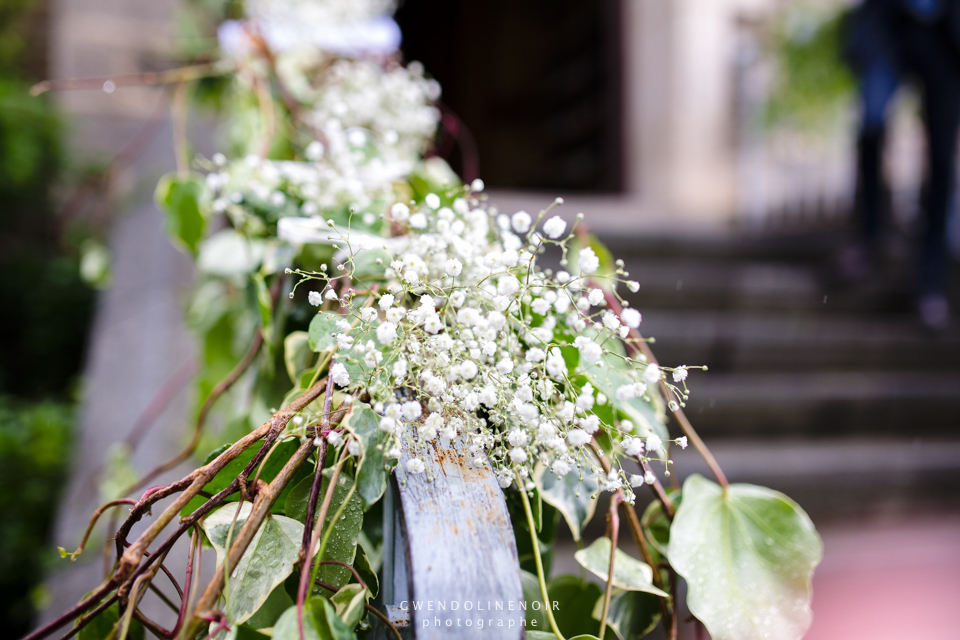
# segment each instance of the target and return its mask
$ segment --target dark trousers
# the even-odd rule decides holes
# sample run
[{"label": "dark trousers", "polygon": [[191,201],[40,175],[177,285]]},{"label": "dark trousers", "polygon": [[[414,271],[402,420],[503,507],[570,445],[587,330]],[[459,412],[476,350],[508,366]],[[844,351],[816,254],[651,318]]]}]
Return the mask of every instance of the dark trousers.
[{"label": "dark trousers", "polygon": [[[921,196],[921,208],[923,225],[919,269],[920,289],[923,294],[944,293],[948,263],[946,224],[955,182],[958,129],[960,125],[960,54],[948,35],[945,25],[941,23],[929,25],[906,19],[899,25],[896,41],[906,76],[920,84],[923,102],[922,116],[926,135],[926,177]],[[863,91],[865,118],[858,142],[858,205],[862,235],[869,244],[875,240],[879,231],[883,197],[883,182],[881,172],[884,131],[883,119],[870,118],[869,91]]]}]

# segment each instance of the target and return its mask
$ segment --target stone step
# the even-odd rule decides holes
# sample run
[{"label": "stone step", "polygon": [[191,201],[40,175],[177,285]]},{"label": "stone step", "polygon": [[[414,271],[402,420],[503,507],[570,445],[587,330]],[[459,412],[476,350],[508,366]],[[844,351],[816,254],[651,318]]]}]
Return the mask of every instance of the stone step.
[{"label": "stone step", "polygon": [[659,360],[667,365],[683,364],[708,366],[711,373],[769,370],[778,371],[848,370],[927,371],[947,371],[960,369],[960,329],[936,335],[924,330],[911,318],[840,315],[818,316],[802,313],[743,311],[692,311],[653,309],[643,312],[642,333],[655,339],[653,348]]},{"label": "stone step", "polygon": [[780,261],[720,260],[707,257],[676,258],[637,258],[625,257],[625,265],[630,277],[640,284],[639,293],[629,295],[630,302],[640,310],[660,308],[673,309],[694,309],[809,312],[819,316],[841,314],[890,314],[913,318],[915,301],[909,271],[902,270],[855,287],[846,287],[830,282],[829,268],[819,263],[793,263]]},{"label": "stone step", "polygon": [[761,373],[693,374],[688,382],[692,393],[685,411],[704,437],[780,438],[799,437],[844,437],[854,435],[921,437],[947,437],[957,435],[960,424],[960,372],[933,373],[904,371],[896,372],[860,371],[856,372]]}]

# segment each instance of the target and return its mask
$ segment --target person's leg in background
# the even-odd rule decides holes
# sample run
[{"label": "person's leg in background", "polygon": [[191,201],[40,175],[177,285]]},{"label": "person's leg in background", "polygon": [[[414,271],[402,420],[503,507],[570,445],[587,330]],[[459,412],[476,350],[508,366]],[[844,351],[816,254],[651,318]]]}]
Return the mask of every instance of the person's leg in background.
[{"label": "person's leg in background", "polygon": [[898,88],[898,80],[892,64],[885,58],[879,57],[865,68],[859,79],[859,88],[861,107],[861,124],[857,142],[857,187],[855,207],[858,241],[856,245],[841,256],[841,271],[845,278],[855,280],[867,276],[871,270],[870,263],[878,251],[884,214],[885,188],[883,164],[886,123],[890,103]]},{"label": "person's leg in background", "polygon": [[946,224],[955,182],[958,127],[960,129],[960,56],[952,46],[942,25],[918,26],[910,28],[904,39],[906,58],[910,71],[922,82],[923,96],[923,118],[927,141],[926,176],[921,203],[924,225],[920,247],[919,264],[920,313],[925,324],[934,328],[943,328],[949,320],[949,307],[946,296],[948,261]]}]

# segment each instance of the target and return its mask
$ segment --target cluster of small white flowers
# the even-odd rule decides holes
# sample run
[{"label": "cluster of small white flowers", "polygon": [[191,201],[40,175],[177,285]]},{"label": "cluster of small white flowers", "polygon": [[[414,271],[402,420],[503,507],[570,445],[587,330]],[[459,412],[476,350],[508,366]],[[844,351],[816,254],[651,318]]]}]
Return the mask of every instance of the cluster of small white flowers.
[{"label": "cluster of small white flowers", "polygon": [[[508,216],[488,207],[478,193],[468,188],[445,195],[428,194],[422,202],[396,202],[384,214],[402,234],[393,239],[391,259],[381,259],[382,272],[373,276],[380,286],[375,294],[337,297],[326,274],[311,274],[308,279],[323,281],[328,295],[310,294],[311,304],[328,297],[340,315],[334,380],[339,387],[347,376],[350,389],[367,397],[380,417],[379,429],[393,438],[386,455],[397,458],[404,443],[416,450],[428,443],[461,439],[472,464],[493,466],[503,487],[531,476],[536,465],[544,465],[560,476],[575,472],[600,474],[600,488],[609,491],[623,489],[632,497],[630,478],[619,468],[605,475],[588,448],[602,429],[628,458],[665,459],[663,440],[648,429],[638,434],[622,410],[633,398],[658,406],[650,393],[671,371],[623,354],[621,343],[640,322],[640,314],[627,306],[618,315],[609,308],[601,285],[614,291],[621,273],[597,275],[600,260],[590,247],[579,249],[577,273],[540,270],[536,259],[548,244],[568,246],[576,242],[562,219],[542,213],[536,221],[524,211]],[[597,373],[616,364],[619,385],[609,388],[610,399],[597,386],[607,379]],[[403,467],[410,473],[423,473],[427,466],[416,456]],[[597,412],[613,403],[613,422],[605,422]],[[687,373],[683,367],[673,371],[674,379]],[[349,267],[357,257],[356,252],[345,259]]]},{"label": "cluster of small white flowers", "polygon": [[331,59],[315,51],[286,53],[278,58],[278,72],[298,101],[310,107],[302,118],[312,126],[319,138],[304,146],[303,160],[267,160],[255,155],[229,162],[221,155],[214,156],[213,169],[206,177],[208,197],[212,211],[229,213],[235,224],[260,235],[268,234],[279,218],[293,216],[324,219],[351,206],[361,212],[356,221],[370,227],[379,226],[380,218],[373,213],[396,198],[395,181],[407,179],[436,131],[440,115],[434,104],[441,92],[438,83],[424,76],[421,64],[383,66],[365,59]]}]

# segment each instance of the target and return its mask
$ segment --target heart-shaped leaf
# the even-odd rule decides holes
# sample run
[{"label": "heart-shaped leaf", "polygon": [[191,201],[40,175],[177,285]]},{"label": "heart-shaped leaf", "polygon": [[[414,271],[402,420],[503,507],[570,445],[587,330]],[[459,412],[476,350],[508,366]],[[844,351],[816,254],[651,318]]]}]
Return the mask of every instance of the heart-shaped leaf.
[{"label": "heart-shaped leaf", "polygon": [[[227,602],[226,613],[232,622],[239,624],[247,620],[266,602],[272,591],[290,575],[296,562],[303,535],[303,524],[283,516],[268,516],[255,535],[236,567],[232,568],[225,592]],[[218,566],[225,560],[229,535],[232,544],[251,511],[249,503],[245,503],[237,515],[237,504],[230,504],[215,511],[203,521],[202,525],[216,552]]]},{"label": "heart-shaped leaf", "polygon": [[[652,631],[660,619],[660,611],[657,596],[639,591],[631,591],[614,589],[612,593],[608,613],[608,624],[620,640],[633,640],[641,637]],[[600,621],[602,616],[603,600],[602,597],[595,605],[592,614],[593,619]]]},{"label": "heart-shaped leaf", "polygon": [[[356,640],[356,635],[352,628],[347,626],[336,614],[334,606],[327,600],[321,597],[316,597],[308,599],[304,606],[303,620],[304,640]],[[293,606],[282,615],[273,629],[273,640],[301,640],[297,615],[297,607]]]},{"label": "heart-shaped leaf", "polygon": [[[327,512],[324,526],[325,530],[332,528],[332,532],[324,551],[322,560],[332,560],[352,564],[355,560],[359,536],[363,523],[363,513],[360,499],[354,493],[338,520],[333,524],[333,518],[348,494],[353,481],[341,473]],[[306,519],[307,506],[314,478],[308,477],[301,481],[290,493],[285,503],[285,514],[302,522]],[[320,580],[339,588],[348,583],[353,576],[348,568],[338,565],[322,565],[318,574]],[[327,490],[332,471],[328,469],[324,473],[318,498],[317,517],[319,517],[319,507]]]},{"label": "heart-shaped leaf", "polygon": [[370,594],[365,588],[358,584],[348,584],[331,597],[331,601],[335,608],[337,614],[349,628],[354,628],[360,620],[364,612],[364,606],[369,598]]},{"label": "heart-shaped leaf", "polygon": [[630,374],[630,367],[623,359],[612,354],[606,354],[599,361],[584,365],[583,370],[586,377],[594,387],[605,395],[612,406],[627,416],[634,425],[634,434],[644,437],[655,434],[663,440],[669,440],[669,434],[665,425],[665,412],[664,403],[657,388],[650,385],[645,396],[621,400],[617,399],[616,391],[621,386],[636,382]]},{"label": "heart-shaped leaf", "polygon": [[323,352],[332,350],[336,347],[337,343],[333,335],[341,331],[335,324],[341,317],[335,314],[326,312],[319,312],[310,322],[308,333],[308,342],[310,349],[316,352]]},{"label": "heart-shaped leaf", "polygon": [[[649,565],[630,556],[617,548],[614,567],[613,585],[620,589],[645,592],[668,598],[668,594],[652,585],[652,570]],[[603,537],[598,539],[587,548],[579,550],[575,553],[575,558],[579,564],[605,581],[608,577],[611,543],[610,538]]]},{"label": "heart-shaped leaf", "polygon": [[550,470],[542,467],[536,477],[536,481],[541,499],[556,508],[563,516],[568,525],[575,540],[581,540],[583,526],[593,517],[597,501],[594,495],[600,486],[595,476],[587,475],[581,480],[577,473],[569,473],[559,478]]},{"label": "heart-shaped leaf", "polygon": [[342,426],[359,440],[363,448],[363,452],[357,474],[357,491],[363,503],[364,510],[368,509],[381,498],[386,490],[390,467],[379,444],[382,432],[378,429],[379,417],[369,406],[356,402],[342,421]]},{"label": "heart-shaped leaf", "polygon": [[822,556],[822,542],[807,514],[785,495],[767,488],[745,484],[730,485],[727,490],[699,475],[693,475],[683,484],[683,499],[671,526],[668,552],[672,565],[688,583],[688,604],[691,612],[704,623],[714,640],[759,640],[765,638],[797,640],[805,634],[812,617],[810,606],[812,573]]}]

